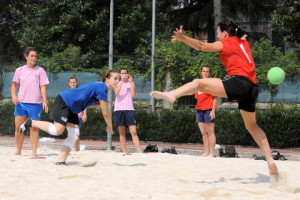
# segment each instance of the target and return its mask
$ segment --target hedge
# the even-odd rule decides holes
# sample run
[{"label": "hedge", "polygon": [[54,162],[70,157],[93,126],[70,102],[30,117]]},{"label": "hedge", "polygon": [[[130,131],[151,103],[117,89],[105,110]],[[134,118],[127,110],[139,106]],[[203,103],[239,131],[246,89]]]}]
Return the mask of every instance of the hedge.
[{"label": "hedge", "polygon": [[[137,131],[141,141],[157,141],[175,143],[202,143],[202,137],[196,122],[195,117],[196,113],[195,109],[189,108],[174,110],[162,109],[156,112],[149,112],[143,108],[136,105],[135,107],[137,123]],[[269,140],[271,147],[276,148],[296,148],[300,147],[300,133],[299,129],[300,119],[300,113],[297,105],[287,104],[281,102],[270,106],[264,110],[257,109],[256,115],[258,124],[265,132]],[[250,146],[257,146],[250,134],[246,130],[239,110],[218,109],[216,123],[215,131],[218,144],[226,144]],[[106,140],[107,136],[105,123],[100,109],[88,108],[88,119],[86,123],[82,125],[81,134],[81,139]],[[0,118],[1,122],[0,129],[0,135],[5,135],[14,136],[14,106],[11,102],[0,105]],[[117,127],[114,127],[115,133],[112,139],[117,142],[119,138]],[[49,120],[49,114],[43,113],[42,120]],[[50,137],[47,133],[40,131],[40,137]],[[131,136],[127,128],[127,134],[126,135],[127,139],[131,140]],[[60,138],[65,138],[67,133],[64,133]],[[53,103],[49,102],[49,108],[51,109]],[[24,133],[28,135],[30,133]]]}]

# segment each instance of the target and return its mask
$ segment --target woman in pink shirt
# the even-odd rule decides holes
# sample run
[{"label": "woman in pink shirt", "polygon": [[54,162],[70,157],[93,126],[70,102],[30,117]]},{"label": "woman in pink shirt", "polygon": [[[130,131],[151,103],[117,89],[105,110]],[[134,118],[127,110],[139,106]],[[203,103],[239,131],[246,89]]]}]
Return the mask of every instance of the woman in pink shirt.
[{"label": "woman in pink shirt", "polygon": [[132,140],[135,146],[138,153],[141,153],[140,144],[136,129],[136,124],[135,113],[132,99],[135,95],[135,85],[133,81],[132,83],[132,77],[129,73],[128,75],[128,71],[125,67],[120,70],[121,74],[121,80],[116,88],[114,89],[116,97],[115,101],[114,114],[114,126],[118,126],[120,137],[120,141],[122,148],[123,153],[126,153],[126,146],[125,127],[128,126],[130,132],[132,137]]},{"label": "woman in pink shirt", "polygon": [[[27,118],[31,118],[33,119],[40,120],[43,108],[47,114],[48,110],[46,85],[49,84],[48,78],[46,73],[44,69],[36,65],[37,59],[37,51],[31,47],[27,47],[24,54],[27,64],[16,69],[13,79],[11,90],[12,101],[15,105],[15,133],[16,147],[17,149],[15,155],[21,155],[22,146],[24,141],[24,134],[19,134],[19,128],[22,123],[26,121]],[[34,127],[30,127],[30,140],[32,148],[32,156],[36,156],[36,152],[38,144],[39,136],[38,129]],[[18,95],[16,95],[17,89],[20,84]]]}]

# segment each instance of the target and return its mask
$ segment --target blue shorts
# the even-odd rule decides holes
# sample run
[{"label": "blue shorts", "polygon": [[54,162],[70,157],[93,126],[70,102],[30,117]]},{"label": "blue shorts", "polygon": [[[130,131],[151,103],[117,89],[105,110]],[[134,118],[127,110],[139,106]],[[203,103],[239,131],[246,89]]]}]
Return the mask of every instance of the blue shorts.
[{"label": "blue shorts", "polygon": [[136,112],[132,110],[130,111],[114,111],[114,125],[117,126],[127,126],[136,125],[135,113]]},{"label": "blue shorts", "polygon": [[38,104],[32,103],[26,103],[18,102],[18,103],[15,107],[14,116],[25,116],[25,117],[37,120],[39,120],[41,119],[41,115],[43,110],[43,107],[42,103]]},{"label": "blue shorts", "polygon": [[[211,120],[210,118],[210,114],[212,110],[211,109],[209,110],[197,110],[196,117],[196,122],[211,123],[215,123],[215,119]],[[216,113],[215,114],[216,116]]]}]

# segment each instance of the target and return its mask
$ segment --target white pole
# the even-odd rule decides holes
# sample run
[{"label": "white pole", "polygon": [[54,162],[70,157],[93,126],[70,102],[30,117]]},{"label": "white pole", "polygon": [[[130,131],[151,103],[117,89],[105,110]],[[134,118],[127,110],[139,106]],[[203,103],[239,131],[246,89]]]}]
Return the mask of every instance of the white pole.
[{"label": "white pole", "polygon": [[[111,0],[110,9],[110,23],[109,40],[109,69],[113,69],[113,28],[114,10],[114,4],[113,0]],[[107,150],[111,150],[112,146],[112,135],[108,130],[107,132]],[[108,102],[109,102],[108,106],[111,117],[112,115],[112,103],[111,105],[112,99],[112,91],[111,89],[108,93]]]},{"label": "white pole", "polygon": [[[151,62],[151,91],[154,91],[155,76],[154,73],[154,60],[155,44],[155,9],[156,5],[155,7],[156,0],[153,0],[152,13],[152,45]],[[155,110],[154,105],[154,99],[155,98],[151,97],[151,108],[152,112]]]}]

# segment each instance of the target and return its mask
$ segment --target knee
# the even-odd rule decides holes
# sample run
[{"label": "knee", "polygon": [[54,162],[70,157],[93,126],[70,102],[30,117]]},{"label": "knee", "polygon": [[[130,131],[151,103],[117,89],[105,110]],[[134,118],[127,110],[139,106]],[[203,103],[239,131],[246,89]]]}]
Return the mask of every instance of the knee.
[{"label": "knee", "polygon": [[67,127],[68,135],[63,144],[65,146],[69,147],[71,150],[75,145],[75,144],[78,140],[80,132],[79,133],[79,128],[77,128]]},{"label": "knee", "polygon": [[208,132],[205,130],[200,130],[201,134],[204,136],[208,136]]},{"label": "knee", "polygon": [[30,132],[37,133],[38,132],[38,128],[34,127],[30,127]]},{"label": "knee", "polygon": [[132,131],[131,133],[132,137],[138,136],[137,135],[137,131]]},{"label": "knee", "polygon": [[256,131],[257,129],[258,128],[259,128],[257,124],[256,123],[253,123],[249,124],[245,125],[245,126],[249,133],[250,132],[251,133]]}]

